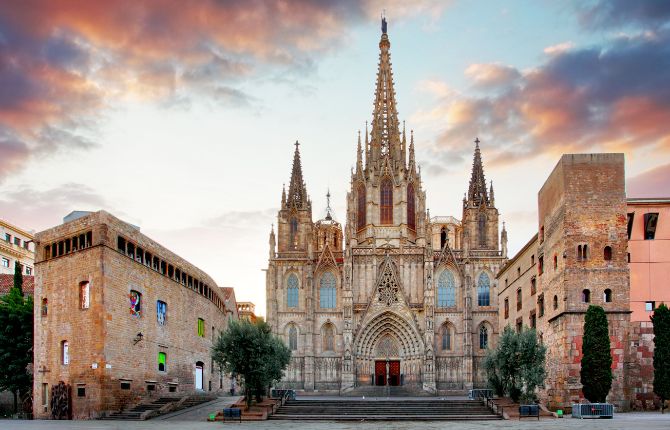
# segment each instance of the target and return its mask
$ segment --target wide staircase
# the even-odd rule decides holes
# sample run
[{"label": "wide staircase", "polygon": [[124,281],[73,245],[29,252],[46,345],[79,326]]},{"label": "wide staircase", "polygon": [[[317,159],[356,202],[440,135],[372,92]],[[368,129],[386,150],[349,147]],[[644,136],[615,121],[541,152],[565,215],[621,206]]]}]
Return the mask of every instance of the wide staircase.
[{"label": "wide staircase", "polygon": [[[183,398],[177,397],[161,397],[148,403],[141,403],[127,410],[112,413],[106,416],[99,418],[103,420],[130,420],[139,421],[144,419],[143,414],[146,416],[145,412],[150,411],[158,411],[169,403],[175,403],[175,407],[170,409],[171,412],[188,408],[216,399],[216,396],[208,395],[192,395],[187,397],[183,402],[179,403]],[[158,416],[158,413],[150,417]]]},{"label": "wide staircase", "polygon": [[348,392],[343,394],[343,396],[350,397],[427,397],[432,395],[425,391],[419,386],[405,385],[403,386],[359,386]]},{"label": "wide staircase", "polygon": [[426,421],[449,420],[453,421],[466,420],[498,420],[502,418],[492,413],[481,401],[471,400],[444,400],[437,398],[389,399],[350,399],[343,398],[335,400],[289,400],[268,418],[275,420],[315,420],[380,421],[421,420]]}]

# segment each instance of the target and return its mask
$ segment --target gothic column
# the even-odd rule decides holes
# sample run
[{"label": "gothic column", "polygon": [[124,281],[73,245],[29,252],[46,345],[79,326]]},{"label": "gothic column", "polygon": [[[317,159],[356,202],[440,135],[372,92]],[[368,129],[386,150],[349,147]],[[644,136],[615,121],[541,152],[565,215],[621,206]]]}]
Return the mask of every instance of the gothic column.
[{"label": "gothic column", "polygon": [[347,249],[345,252],[344,270],[345,278],[343,296],[343,310],[344,328],[343,332],[344,346],[341,375],[341,392],[351,391],[354,387],[354,364],[355,362],[353,350],[353,312],[352,277],[352,257]]},{"label": "gothic column", "polygon": [[464,389],[472,389],[474,380],[473,377],[473,371],[472,318],[472,281],[473,277],[471,273],[473,269],[470,263],[466,263],[464,267],[465,278],[464,293],[463,329],[463,348],[464,352],[463,363],[463,377]]},{"label": "gothic column", "polygon": [[424,340],[425,346],[423,376],[423,389],[432,393],[436,392],[435,368],[434,339],[434,300],[433,277],[434,275],[432,250],[427,250],[426,257],[431,257],[425,259],[424,272],[424,284],[426,288],[424,295],[425,323]]},{"label": "gothic column", "polygon": [[313,339],[314,335],[314,295],[312,266],[306,266],[307,286],[305,294],[306,298],[306,315],[305,326],[307,331],[305,336],[304,379],[304,391],[313,391],[315,383],[314,376],[314,343]]}]

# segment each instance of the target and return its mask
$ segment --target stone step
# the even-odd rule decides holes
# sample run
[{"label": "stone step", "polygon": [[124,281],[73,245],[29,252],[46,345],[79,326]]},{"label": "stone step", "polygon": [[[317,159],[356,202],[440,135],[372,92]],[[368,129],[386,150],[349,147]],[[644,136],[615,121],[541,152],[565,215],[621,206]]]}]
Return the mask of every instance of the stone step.
[{"label": "stone step", "polygon": [[447,421],[486,420],[501,420],[499,416],[491,414],[485,415],[473,415],[469,414],[455,415],[420,415],[422,416],[411,415],[389,414],[376,416],[364,414],[360,415],[343,415],[339,414],[323,415],[319,415],[305,414],[301,415],[295,414],[283,414],[278,413],[268,416],[270,420],[316,420],[339,421],[406,421],[410,420],[415,421]]}]

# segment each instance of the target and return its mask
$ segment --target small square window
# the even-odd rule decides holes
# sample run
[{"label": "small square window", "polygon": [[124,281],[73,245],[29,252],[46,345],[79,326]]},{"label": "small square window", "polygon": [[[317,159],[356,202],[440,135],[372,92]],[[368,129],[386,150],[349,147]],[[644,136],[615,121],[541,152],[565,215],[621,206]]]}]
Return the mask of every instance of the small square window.
[{"label": "small square window", "polygon": [[169,385],[169,392],[173,393],[177,391],[177,386],[175,385]]},{"label": "small square window", "polygon": [[14,243],[16,246],[20,246],[21,242],[21,239],[19,237],[15,237],[14,239]]},{"label": "small square window", "polygon": [[32,275],[32,269],[33,268],[29,267],[26,266],[25,272],[26,270],[26,275]]},{"label": "small square window", "polygon": [[2,258],[2,267],[9,268],[9,259],[5,258]]},{"label": "small square window", "polygon": [[11,235],[9,233],[5,233],[5,241],[9,243],[11,243]]},{"label": "small square window", "polygon": [[655,302],[653,301],[647,301],[645,304],[645,311],[649,312],[653,312],[655,308]]},{"label": "small square window", "polygon": [[156,387],[156,385],[154,384],[147,384],[147,391],[155,391]]},{"label": "small square window", "polygon": [[85,386],[78,386],[77,389],[77,396],[80,397],[85,397],[86,395],[86,391]]},{"label": "small square window", "polygon": [[130,382],[126,381],[122,381],[120,384],[120,388],[123,390],[130,390],[130,386],[131,386]]}]

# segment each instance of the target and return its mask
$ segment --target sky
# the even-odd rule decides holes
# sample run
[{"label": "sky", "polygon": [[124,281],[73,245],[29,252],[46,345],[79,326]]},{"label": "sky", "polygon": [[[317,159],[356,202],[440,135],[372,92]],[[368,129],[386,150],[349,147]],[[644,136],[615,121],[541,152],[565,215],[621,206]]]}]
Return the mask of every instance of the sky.
[{"label": "sky", "polygon": [[498,209],[507,227],[512,255],[537,231],[537,192],[563,153],[625,152],[628,197],[669,197],[670,169],[670,2],[613,0],[565,1],[458,1],[160,0],[154,1],[120,0],[116,2],[11,0],[0,3],[0,217],[28,230],[40,231],[58,225],[71,210],[104,210],[141,227],[141,231],[210,274],[219,286],[234,287],[238,301],[254,301],[258,314],[265,315],[265,275],[270,227],[276,220],[283,184],[289,181],[295,140],[300,140],[303,172],[316,220],[325,215],[326,193],[330,188],[335,218],[343,221],[351,168],[355,162],[357,134],[371,118],[380,38],[380,14],[386,14],[399,114],[413,133],[431,215],[461,216],[461,199],[468,186],[475,136],[480,138],[486,178],[493,181]]}]

